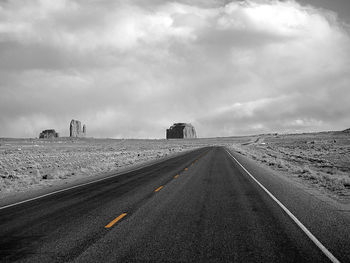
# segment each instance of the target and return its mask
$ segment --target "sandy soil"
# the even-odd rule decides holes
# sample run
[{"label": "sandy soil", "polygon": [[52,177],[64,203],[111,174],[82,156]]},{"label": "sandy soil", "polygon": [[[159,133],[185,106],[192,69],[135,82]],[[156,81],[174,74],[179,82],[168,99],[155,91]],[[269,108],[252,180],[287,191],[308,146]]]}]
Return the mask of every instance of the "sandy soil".
[{"label": "sandy soil", "polygon": [[111,171],[117,171],[123,168],[162,158],[178,152],[183,152],[203,146],[200,142],[188,140],[126,140],[104,139],[77,139],[62,138],[54,140],[34,139],[0,139],[0,197],[17,192],[21,192],[37,188],[50,186],[63,180],[68,180],[84,177],[91,176]]},{"label": "sandy soil", "polygon": [[350,200],[350,134],[341,132],[325,132],[323,133],[295,134],[291,135],[264,135],[251,137],[249,142],[232,144],[230,147],[251,158],[267,166],[285,176],[290,176],[304,183],[312,186],[328,193],[340,200]]},{"label": "sandy soil", "polygon": [[0,139],[0,198],[18,192],[23,192],[34,189],[43,188],[74,179],[89,177],[103,173],[120,170],[182,152],[205,146],[220,145],[233,149],[259,162],[282,176],[287,176],[293,179],[331,196],[338,200],[345,200],[350,201],[350,134],[339,132],[325,132],[325,133],[282,135],[266,135],[188,140],[127,140],[105,139],[79,139],[61,138],[54,140],[32,139]]}]

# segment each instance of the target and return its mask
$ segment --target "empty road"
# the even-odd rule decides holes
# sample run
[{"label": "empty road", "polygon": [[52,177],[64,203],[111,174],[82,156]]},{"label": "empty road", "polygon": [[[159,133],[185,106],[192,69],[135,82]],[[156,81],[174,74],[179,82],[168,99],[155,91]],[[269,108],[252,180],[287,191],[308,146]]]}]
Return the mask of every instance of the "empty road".
[{"label": "empty road", "polygon": [[146,167],[93,183],[6,208],[0,208],[0,262],[199,262],[330,262],[329,258],[305,233],[301,228],[281,207],[233,158],[234,157],[292,213],[324,246],[339,262],[350,262],[349,220],[346,215],[289,183],[270,174],[239,154],[232,152],[232,157],[224,147],[206,147]]}]

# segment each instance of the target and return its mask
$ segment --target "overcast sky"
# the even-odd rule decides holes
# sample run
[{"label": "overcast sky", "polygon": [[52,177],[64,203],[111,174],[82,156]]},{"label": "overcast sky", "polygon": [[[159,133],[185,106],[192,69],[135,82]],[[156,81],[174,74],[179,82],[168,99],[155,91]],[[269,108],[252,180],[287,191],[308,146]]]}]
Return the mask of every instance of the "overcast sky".
[{"label": "overcast sky", "polygon": [[308,0],[292,1],[258,0],[237,1],[211,0],[180,0],[176,1],[154,0],[113,1],[109,0],[32,0],[0,0],[0,137],[37,137],[41,130],[54,128],[63,136],[69,135],[69,121],[74,118],[86,123],[89,136],[119,138],[165,138],[165,130],[174,122],[192,122],[200,137],[228,136],[274,132],[292,132],[340,130],[350,127],[350,0]]}]

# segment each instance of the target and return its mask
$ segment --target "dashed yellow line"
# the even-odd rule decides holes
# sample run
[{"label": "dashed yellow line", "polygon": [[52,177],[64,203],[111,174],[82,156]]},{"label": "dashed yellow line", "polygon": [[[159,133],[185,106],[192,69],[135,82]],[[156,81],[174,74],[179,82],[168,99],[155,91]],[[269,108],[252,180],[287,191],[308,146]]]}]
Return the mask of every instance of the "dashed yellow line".
[{"label": "dashed yellow line", "polygon": [[[123,213],[120,215],[104,227],[106,228],[110,228],[120,220],[126,216],[127,214],[128,213]],[[161,190],[164,186],[162,186],[158,187],[155,191],[154,189],[154,192],[157,192]],[[198,159],[194,161],[191,165],[193,166],[198,160]],[[180,177],[179,176],[179,174],[177,174],[173,177],[176,178]],[[183,170],[188,171],[188,168],[187,167]]]},{"label": "dashed yellow line", "polygon": [[154,191],[155,192],[156,192],[160,191],[163,187],[164,186],[161,186]]},{"label": "dashed yellow line", "polygon": [[106,224],[105,228],[110,228],[116,223],[120,220],[127,215],[127,213],[123,213],[120,215],[112,221],[107,225]]}]

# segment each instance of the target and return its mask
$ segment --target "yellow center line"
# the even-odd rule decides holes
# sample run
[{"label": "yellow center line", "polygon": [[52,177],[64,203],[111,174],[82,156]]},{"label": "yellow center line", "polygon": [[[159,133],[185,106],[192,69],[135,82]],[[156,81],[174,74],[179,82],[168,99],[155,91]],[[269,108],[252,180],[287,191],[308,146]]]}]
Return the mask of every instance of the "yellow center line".
[{"label": "yellow center line", "polygon": [[112,221],[107,225],[106,224],[105,228],[109,228],[111,227],[120,220],[127,215],[127,213],[123,213],[120,215]]},{"label": "yellow center line", "polygon": [[164,186],[161,186],[154,191],[155,192],[156,192],[160,191],[163,187]]},{"label": "yellow center line", "polygon": [[188,171],[188,168],[183,169],[186,171]]},{"label": "yellow center line", "polygon": [[174,178],[178,178],[179,176],[179,174],[178,174],[174,176]]}]

